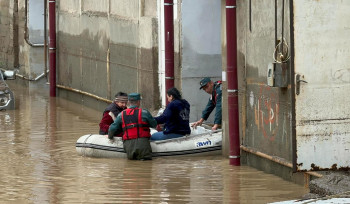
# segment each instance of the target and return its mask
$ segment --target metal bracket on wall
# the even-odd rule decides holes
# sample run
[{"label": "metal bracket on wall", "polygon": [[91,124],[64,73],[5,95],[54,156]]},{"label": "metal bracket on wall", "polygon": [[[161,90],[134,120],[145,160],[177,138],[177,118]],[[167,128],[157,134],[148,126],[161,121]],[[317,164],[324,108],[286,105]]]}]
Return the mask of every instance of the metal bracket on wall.
[{"label": "metal bracket on wall", "polygon": [[297,74],[296,77],[296,95],[299,95],[300,93],[300,82],[308,83],[308,82],[302,79],[300,79],[304,77],[299,74]]}]

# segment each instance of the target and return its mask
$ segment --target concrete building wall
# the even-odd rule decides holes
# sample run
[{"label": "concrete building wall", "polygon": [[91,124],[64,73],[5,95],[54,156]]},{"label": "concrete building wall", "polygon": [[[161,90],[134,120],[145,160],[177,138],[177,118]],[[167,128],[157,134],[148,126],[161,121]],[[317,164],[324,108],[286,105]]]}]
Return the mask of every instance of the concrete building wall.
[{"label": "concrete building wall", "polygon": [[16,63],[15,61],[16,55],[15,49],[14,45],[16,41],[15,36],[16,31],[16,27],[14,24],[14,0],[0,0],[0,55],[0,68],[7,69],[13,69]]},{"label": "concrete building wall", "polygon": [[[227,45],[226,34],[226,0],[221,0],[221,26],[222,24],[221,31],[221,51],[222,53],[221,57],[222,61],[222,71],[226,73],[227,67],[227,48],[226,43]],[[228,120],[228,111],[222,111],[222,117],[223,143],[222,152],[224,156],[229,156],[230,149],[229,148],[229,143]],[[222,110],[228,110],[227,89],[227,84],[226,80],[223,79],[222,86]]]},{"label": "concrete building wall", "polygon": [[25,12],[26,7],[25,6],[25,0],[18,0],[18,44],[19,50],[18,48],[19,62],[19,74],[23,75],[24,76],[28,76],[29,70],[28,60],[29,58],[28,52],[30,48],[28,44],[26,43],[25,38],[25,28],[26,24],[25,21],[26,17]]},{"label": "concrete building wall", "polygon": [[[175,87],[179,88],[180,91],[182,91],[181,80],[181,53],[182,47],[181,49],[182,42],[181,37],[182,27],[181,22],[182,24],[181,12],[182,14],[182,0],[173,0],[173,8],[174,42],[174,81]],[[165,33],[164,22],[164,0],[157,0],[158,4],[157,6],[158,10],[157,15],[158,13],[158,20],[159,28],[158,32],[159,48],[159,54],[158,58],[159,64],[158,74],[161,97],[160,96],[162,107],[165,108],[166,104],[166,99],[165,92],[166,94],[165,81],[165,36],[164,31]],[[150,8],[152,5],[148,4]]]},{"label": "concrete building wall", "polygon": [[25,40],[23,46],[20,46],[23,55],[26,56],[25,61],[23,61],[24,66],[21,67],[20,71],[25,77],[33,80],[43,75],[45,71],[44,52],[44,2],[41,0],[27,0],[28,6],[23,8],[27,10],[27,15],[26,17],[27,21],[24,26],[24,36]]},{"label": "concrete building wall", "polygon": [[28,41],[33,44],[44,44],[44,1],[40,0],[31,0],[29,1],[28,2],[27,17],[28,37]]},{"label": "concrete building wall", "polygon": [[[58,6],[58,31],[58,84],[67,87],[87,92],[108,99],[113,99],[116,92],[121,91],[129,93],[132,92],[140,92],[143,96],[142,105],[147,108],[154,109],[159,107],[160,101],[158,82],[158,34],[157,7],[152,7],[157,4],[157,0],[147,1],[142,1],[134,0],[130,1],[100,0],[77,1],[61,0]],[[105,104],[100,105],[84,96],[78,96],[71,99],[101,109],[104,108]],[[66,97],[76,96],[76,94],[60,89],[59,94]]]},{"label": "concrete building wall", "polygon": [[298,82],[296,77],[296,90],[299,90],[295,97],[296,135],[296,162],[299,170],[309,170],[334,169],[348,170],[350,167],[350,125],[350,98],[347,96],[350,91],[350,22],[346,19],[350,19],[350,1],[334,0],[308,1],[294,1],[294,12],[293,17],[294,21],[295,73],[302,81]]},{"label": "concrete building wall", "polygon": [[[41,22],[36,18],[40,17],[43,21],[43,2],[38,0],[32,0],[30,6],[26,7],[25,4],[26,0],[0,0],[0,42],[1,40],[0,49],[0,68],[13,70],[14,68],[18,71],[17,73],[27,79],[34,79],[44,72],[44,67],[43,30],[44,26],[42,20]],[[35,47],[33,45],[41,44],[41,46]]]},{"label": "concrete building wall", "polygon": [[[297,170],[348,169],[349,165],[348,152],[349,142],[348,113],[343,110],[348,110],[349,99],[345,96],[349,89],[348,68],[349,54],[348,50],[349,23],[345,20],[348,15],[347,10],[350,4],[344,1],[293,1],[277,1],[277,21],[275,21],[275,1],[237,1],[238,35],[238,62],[241,141],[244,151],[242,151],[242,162],[270,172],[282,175],[286,172],[292,172],[291,165]],[[285,63],[280,64],[288,81],[287,86],[282,88],[267,85],[267,72],[268,68],[274,60],[275,44],[276,35],[278,40],[285,38],[284,49],[288,49],[287,59]],[[254,152],[259,152],[266,155],[275,162],[258,159]],[[225,140],[228,137],[227,116],[224,115]],[[275,171],[282,165],[288,167],[282,172]],[[292,18],[294,22],[292,27],[290,22]]]},{"label": "concrete building wall", "polygon": [[30,44],[39,44],[43,45],[43,21],[40,22],[36,19],[39,17],[43,20],[43,2],[38,0],[32,0],[28,7],[25,5],[26,1],[24,0],[1,0],[0,5],[0,68],[13,70],[14,68],[18,71],[17,73],[27,79],[34,79],[44,72],[44,50],[42,46],[36,47]]},{"label": "concrete building wall", "polygon": [[[203,109],[204,109],[210,97],[211,96],[199,89],[199,83],[202,77],[211,77],[213,81],[221,80],[222,67],[221,58],[221,1],[199,0],[182,0],[181,7],[181,82],[183,97],[188,100],[191,105],[191,110],[190,121],[196,121],[201,118]],[[215,113],[215,109],[206,122],[213,123]]]}]

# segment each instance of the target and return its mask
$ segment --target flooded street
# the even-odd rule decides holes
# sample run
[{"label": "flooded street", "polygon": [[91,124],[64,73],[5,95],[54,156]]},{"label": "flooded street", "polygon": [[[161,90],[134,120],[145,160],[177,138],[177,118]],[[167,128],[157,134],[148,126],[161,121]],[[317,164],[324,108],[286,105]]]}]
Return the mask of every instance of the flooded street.
[{"label": "flooded street", "polygon": [[48,87],[42,89],[41,85],[30,84],[30,88],[12,82],[7,82],[15,95],[16,103],[16,110],[0,111],[0,155],[2,164],[0,168],[0,201],[7,203],[176,203],[265,203],[299,198],[309,191],[305,187],[288,182],[276,176],[264,173],[248,166],[230,166],[228,159],[220,156],[211,157],[157,158],[151,161],[129,161],[125,159],[107,159],[80,157],[75,150],[75,143],[80,136],[91,133],[98,133],[98,126],[102,113],[97,111],[63,99],[49,97]]}]

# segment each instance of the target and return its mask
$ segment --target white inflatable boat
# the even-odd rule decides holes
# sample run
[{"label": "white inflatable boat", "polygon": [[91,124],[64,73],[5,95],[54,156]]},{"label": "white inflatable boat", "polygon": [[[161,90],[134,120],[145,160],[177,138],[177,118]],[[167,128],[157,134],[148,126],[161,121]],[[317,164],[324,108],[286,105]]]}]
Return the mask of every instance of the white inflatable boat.
[{"label": "white inflatable boat", "polygon": [[[169,156],[197,156],[216,155],[220,155],[222,148],[222,130],[212,131],[208,128],[200,127],[195,128],[197,129],[193,129],[191,135],[187,135],[183,137],[172,139],[157,141],[151,141],[152,153],[152,157]],[[115,158],[127,158],[123,148],[123,142],[121,137],[115,137],[113,143],[108,139],[106,135],[90,134],[89,135],[85,135],[79,138],[76,143],[76,149],[79,155],[83,156],[92,157]],[[157,130],[151,130],[152,133]]]}]

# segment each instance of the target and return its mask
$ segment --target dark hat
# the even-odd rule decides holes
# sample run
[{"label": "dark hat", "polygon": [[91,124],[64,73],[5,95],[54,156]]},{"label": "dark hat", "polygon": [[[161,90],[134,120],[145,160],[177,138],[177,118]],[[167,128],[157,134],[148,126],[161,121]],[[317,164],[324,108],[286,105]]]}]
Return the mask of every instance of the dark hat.
[{"label": "dark hat", "polygon": [[128,99],[131,101],[136,101],[141,100],[141,95],[138,93],[131,93],[128,95]]},{"label": "dark hat", "polygon": [[200,89],[201,89],[208,84],[211,80],[209,77],[207,77],[203,78],[200,82]]}]

